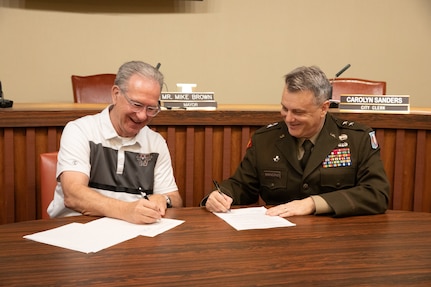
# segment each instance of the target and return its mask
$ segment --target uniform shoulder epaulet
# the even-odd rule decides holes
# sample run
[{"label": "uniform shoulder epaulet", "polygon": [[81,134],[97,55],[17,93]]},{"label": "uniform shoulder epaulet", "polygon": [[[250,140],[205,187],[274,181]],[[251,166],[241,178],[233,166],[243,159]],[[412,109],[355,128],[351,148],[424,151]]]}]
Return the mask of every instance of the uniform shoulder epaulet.
[{"label": "uniform shoulder epaulet", "polygon": [[363,124],[355,122],[355,121],[344,120],[336,118],[335,117],[335,121],[337,125],[341,128],[354,130],[358,130],[367,131],[371,128]]},{"label": "uniform shoulder epaulet", "polygon": [[270,131],[277,129],[280,129],[281,127],[281,126],[279,122],[275,122],[270,124],[269,124],[255,131],[256,134],[262,133]]}]

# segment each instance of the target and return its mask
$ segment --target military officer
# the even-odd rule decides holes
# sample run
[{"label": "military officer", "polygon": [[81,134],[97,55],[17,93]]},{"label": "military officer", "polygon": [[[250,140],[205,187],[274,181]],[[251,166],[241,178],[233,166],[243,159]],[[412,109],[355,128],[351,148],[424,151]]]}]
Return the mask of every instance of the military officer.
[{"label": "military officer", "polygon": [[220,192],[213,191],[200,202],[211,212],[227,212],[232,205],[246,205],[258,202],[259,196],[269,205],[274,206],[268,209],[267,214],[285,217],[297,215],[318,214],[326,214],[338,217],[384,213],[387,209],[389,194],[389,185],[380,156],[380,150],[373,130],[355,122],[341,120],[328,113],[331,86],[325,75],[318,67],[300,67],[287,74],[281,100],[281,114],[284,120],[264,127],[256,131],[248,145],[245,156],[233,176],[220,183]]}]

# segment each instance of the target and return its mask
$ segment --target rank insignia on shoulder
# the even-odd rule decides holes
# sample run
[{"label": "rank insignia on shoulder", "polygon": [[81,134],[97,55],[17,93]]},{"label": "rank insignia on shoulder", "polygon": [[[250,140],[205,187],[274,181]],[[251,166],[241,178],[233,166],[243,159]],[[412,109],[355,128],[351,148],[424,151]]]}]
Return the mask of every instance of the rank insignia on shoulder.
[{"label": "rank insignia on shoulder", "polygon": [[371,140],[371,146],[373,149],[377,149],[379,145],[378,144],[377,137],[376,139],[375,131],[371,131],[370,133],[369,131],[369,135]]},{"label": "rank insignia on shoulder", "polygon": [[342,126],[349,126],[350,127],[354,126],[355,123],[354,122],[344,121],[342,122]]},{"label": "rank insignia on shoulder", "polygon": [[265,127],[267,128],[270,128],[274,126],[278,125],[278,122],[273,123],[269,124]]}]

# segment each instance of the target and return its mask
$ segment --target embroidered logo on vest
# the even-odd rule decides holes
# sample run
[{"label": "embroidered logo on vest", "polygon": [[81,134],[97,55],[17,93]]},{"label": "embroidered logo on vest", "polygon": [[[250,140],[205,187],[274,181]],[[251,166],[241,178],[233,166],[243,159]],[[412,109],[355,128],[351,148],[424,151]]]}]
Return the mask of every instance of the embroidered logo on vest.
[{"label": "embroidered logo on vest", "polygon": [[138,154],[136,157],[138,161],[140,167],[141,166],[148,166],[148,163],[152,160],[153,156],[150,154]]}]

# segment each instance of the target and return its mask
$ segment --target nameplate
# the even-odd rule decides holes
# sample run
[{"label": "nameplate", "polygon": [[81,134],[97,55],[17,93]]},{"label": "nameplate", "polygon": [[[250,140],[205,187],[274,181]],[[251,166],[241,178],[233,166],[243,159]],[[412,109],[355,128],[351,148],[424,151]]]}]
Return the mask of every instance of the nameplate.
[{"label": "nameplate", "polygon": [[373,95],[351,94],[342,94],[340,97],[339,108],[340,112],[361,112],[384,113],[409,113],[410,109],[410,95]]},{"label": "nameplate", "polygon": [[162,92],[160,98],[160,100],[173,101],[214,101],[214,92],[193,92],[189,93],[179,92]]},{"label": "nameplate", "polygon": [[169,101],[165,100],[160,101],[162,109],[166,109],[171,110],[175,109],[194,110],[216,110],[217,108],[217,103],[218,102],[209,100],[205,101],[197,101],[173,100]]}]

